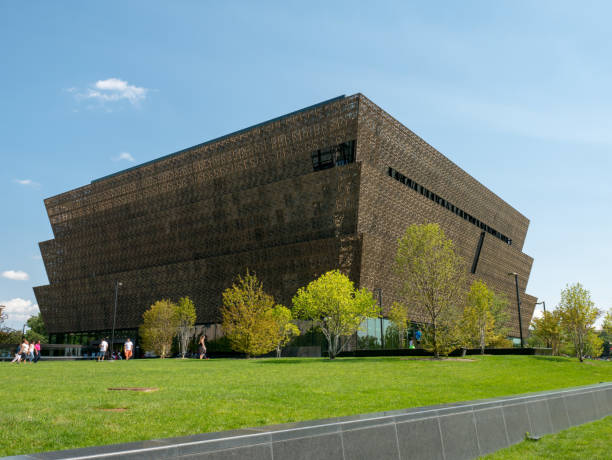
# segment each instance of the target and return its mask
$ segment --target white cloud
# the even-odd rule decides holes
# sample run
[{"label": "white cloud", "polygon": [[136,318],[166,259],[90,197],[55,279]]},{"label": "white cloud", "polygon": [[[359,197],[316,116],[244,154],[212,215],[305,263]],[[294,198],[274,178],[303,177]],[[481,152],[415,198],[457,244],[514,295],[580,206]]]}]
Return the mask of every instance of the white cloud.
[{"label": "white cloud", "polygon": [[1,276],[8,279],[13,280],[20,280],[20,281],[29,279],[29,275],[25,272],[20,270],[8,270],[2,272]]},{"label": "white cloud", "polygon": [[112,158],[114,162],[115,161],[120,161],[125,160],[130,162],[134,162],[136,161],[132,155],[130,153],[126,152],[122,152],[117,156]]},{"label": "white cloud", "polygon": [[39,183],[34,181],[30,179],[14,179],[14,182],[20,185],[34,187],[34,188],[38,188],[40,185]]},{"label": "white cloud", "polygon": [[3,312],[7,314],[7,319],[5,323],[6,326],[12,328],[21,328],[28,318],[39,313],[39,306],[30,300],[19,298],[14,298],[10,300],[0,300],[0,305],[4,305],[6,308]]},{"label": "white cloud", "polygon": [[90,87],[84,92],[76,92],[76,99],[89,99],[96,100],[103,104],[107,102],[114,102],[122,100],[127,100],[133,105],[137,105],[140,101],[145,99],[149,89],[128,84],[128,82],[117,78],[111,78],[104,80],[100,80]]}]

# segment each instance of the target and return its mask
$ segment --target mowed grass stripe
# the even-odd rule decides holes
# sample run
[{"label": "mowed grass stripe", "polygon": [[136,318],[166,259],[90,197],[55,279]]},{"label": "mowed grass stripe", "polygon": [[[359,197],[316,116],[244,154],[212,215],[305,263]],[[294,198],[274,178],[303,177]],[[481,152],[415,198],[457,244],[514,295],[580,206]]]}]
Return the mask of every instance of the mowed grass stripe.
[{"label": "mowed grass stripe", "polygon": [[[612,381],[612,362],[589,362],[582,364],[573,359],[527,356],[484,356],[471,361],[421,361],[396,358],[344,358],[331,361],[324,359],[200,360],[141,360],[98,363],[94,361],[40,362],[36,365],[0,363],[0,455],[11,455],[133,441],[296,421],[316,419],[500,396]],[[150,393],[107,391],[108,387],[156,387],[158,391]],[[107,411],[115,408],[124,408],[126,411]]]}]

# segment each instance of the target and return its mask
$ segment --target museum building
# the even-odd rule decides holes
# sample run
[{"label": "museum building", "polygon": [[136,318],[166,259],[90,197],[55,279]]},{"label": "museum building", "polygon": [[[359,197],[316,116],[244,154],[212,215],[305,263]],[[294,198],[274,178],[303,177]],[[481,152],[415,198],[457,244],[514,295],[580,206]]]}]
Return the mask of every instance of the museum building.
[{"label": "museum building", "polygon": [[[45,323],[54,343],[84,343],[114,329],[134,336],[146,309],[158,299],[189,296],[197,307],[197,324],[218,330],[222,292],[247,268],[254,271],[277,302],[290,306],[295,291],[328,270],[339,268],[359,286],[377,291],[385,311],[398,297],[399,281],[392,271],[397,241],[409,224],[437,222],[452,240],[468,265],[470,281],[480,279],[510,300],[509,317],[510,336],[520,336],[514,278],[507,273],[518,273],[522,326],[525,338],[537,299],[525,292],[533,260],[522,251],[529,220],[362,94],[338,97],[96,180],[84,186],[44,200],[55,238],[39,243],[50,285],[33,288]],[[380,335],[387,322],[371,321],[369,335]]]}]

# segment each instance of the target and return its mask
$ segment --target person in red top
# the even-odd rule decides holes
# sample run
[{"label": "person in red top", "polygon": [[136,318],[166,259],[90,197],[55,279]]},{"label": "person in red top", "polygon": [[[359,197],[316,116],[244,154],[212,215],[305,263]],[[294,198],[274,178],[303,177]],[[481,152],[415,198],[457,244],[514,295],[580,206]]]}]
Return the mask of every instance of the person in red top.
[{"label": "person in red top", "polygon": [[40,340],[38,340],[34,346],[34,363],[38,362],[39,358],[40,360],[40,355],[41,347]]}]

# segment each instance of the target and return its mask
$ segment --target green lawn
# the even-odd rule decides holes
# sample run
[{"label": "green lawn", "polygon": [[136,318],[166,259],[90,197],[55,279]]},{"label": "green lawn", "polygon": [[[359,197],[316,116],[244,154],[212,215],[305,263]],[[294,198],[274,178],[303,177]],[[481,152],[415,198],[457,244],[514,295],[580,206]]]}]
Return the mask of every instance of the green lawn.
[{"label": "green lawn", "polygon": [[481,458],[489,460],[504,460],[517,459],[547,460],[551,459],[562,460],[586,459],[593,460],[607,460],[612,458],[612,416],[598,421],[569,429],[553,435],[544,436],[538,442],[526,441]]},{"label": "green lawn", "polygon": [[[196,433],[379,411],[545,390],[612,380],[612,362],[589,362],[581,364],[572,359],[528,356],[488,356],[469,361],[422,361],[397,358],[347,358],[330,361],[324,359],[200,360],[145,360],[110,362],[81,361],[65,362],[41,362],[36,365],[0,363],[0,456],[192,434]],[[152,393],[115,392],[107,387],[136,386],[158,387],[159,391]],[[123,412],[104,411],[123,407]]]}]

